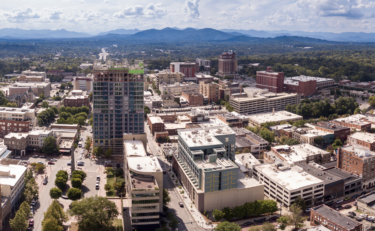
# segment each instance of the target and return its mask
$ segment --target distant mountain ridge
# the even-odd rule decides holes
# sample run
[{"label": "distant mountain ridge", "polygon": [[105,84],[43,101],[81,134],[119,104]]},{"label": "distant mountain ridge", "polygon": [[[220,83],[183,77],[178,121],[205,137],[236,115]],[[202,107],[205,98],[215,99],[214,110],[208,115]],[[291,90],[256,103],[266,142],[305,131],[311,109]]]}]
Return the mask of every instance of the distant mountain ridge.
[{"label": "distant mountain ridge", "polygon": [[113,30],[106,32],[102,32],[97,35],[98,36],[103,36],[109,34],[126,34],[128,35],[135,34],[141,31],[142,30],[134,29],[115,29],[117,30]]},{"label": "distant mountain ridge", "polygon": [[50,38],[76,38],[87,37],[91,37],[92,35],[84,33],[69,31],[63,29],[61,30],[27,30],[11,28],[3,28],[5,29],[0,29],[0,38],[10,38],[25,39],[29,39]]}]

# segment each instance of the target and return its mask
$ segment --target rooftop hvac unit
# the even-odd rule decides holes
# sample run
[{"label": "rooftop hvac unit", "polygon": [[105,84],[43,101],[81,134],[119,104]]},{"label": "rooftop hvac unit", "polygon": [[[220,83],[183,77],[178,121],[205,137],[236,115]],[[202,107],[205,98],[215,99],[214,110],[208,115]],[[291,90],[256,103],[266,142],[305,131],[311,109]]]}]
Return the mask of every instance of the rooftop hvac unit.
[{"label": "rooftop hvac unit", "polygon": [[208,158],[210,163],[215,162],[216,162],[217,158],[217,155],[215,154],[211,154],[211,156],[210,154]]}]

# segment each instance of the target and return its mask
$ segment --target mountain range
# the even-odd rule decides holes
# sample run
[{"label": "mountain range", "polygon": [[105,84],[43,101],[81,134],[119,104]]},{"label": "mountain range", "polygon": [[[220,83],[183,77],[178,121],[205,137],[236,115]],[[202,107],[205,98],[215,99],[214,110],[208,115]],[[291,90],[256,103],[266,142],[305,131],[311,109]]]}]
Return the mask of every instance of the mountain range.
[{"label": "mountain range", "polygon": [[117,38],[123,38],[127,40],[133,40],[146,41],[150,40],[157,41],[222,41],[228,40],[239,41],[251,41],[257,38],[274,38],[283,36],[312,38],[322,40],[342,42],[375,42],[375,33],[353,32],[338,33],[326,32],[314,32],[292,31],[279,30],[277,31],[240,30],[228,29],[217,30],[210,28],[201,29],[189,28],[182,29],[180,28],[175,27],[171,28],[165,28],[160,30],[154,29],[145,30],[133,29],[120,29],[104,32],[94,35],[85,33],[63,30],[26,30],[10,28],[0,29],[0,38],[5,39],[56,39],[79,38],[87,38],[92,37],[109,39],[109,37],[113,36]]}]

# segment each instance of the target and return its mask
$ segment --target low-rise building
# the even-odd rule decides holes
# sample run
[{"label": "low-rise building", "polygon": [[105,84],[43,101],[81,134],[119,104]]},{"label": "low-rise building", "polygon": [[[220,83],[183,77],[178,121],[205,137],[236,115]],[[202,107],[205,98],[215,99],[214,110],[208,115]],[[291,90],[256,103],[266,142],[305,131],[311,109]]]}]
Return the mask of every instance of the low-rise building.
[{"label": "low-rise building", "polygon": [[193,90],[194,91],[183,91],[181,95],[188,103],[188,106],[203,106],[203,98],[204,98],[202,94],[198,93]]},{"label": "low-rise building", "polygon": [[218,119],[226,124],[231,127],[236,127],[241,128],[243,127],[243,123],[241,119],[238,117],[230,113],[225,113],[227,114],[217,114],[217,119]]},{"label": "low-rise building", "polygon": [[165,94],[161,96],[162,100],[163,100],[163,105],[162,103],[163,108],[176,108],[180,107],[179,98],[171,94]]},{"label": "low-rise building", "polygon": [[327,228],[333,231],[338,231],[336,230],[345,231],[362,231],[363,227],[362,223],[358,222],[343,214],[325,205],[320,205],[311,209],[310,218],[310,224],[313,226],[318,225],[322,225]]},{"label": "low-rise building", "polygon": [[260,113],[252,115],[249,116],[249,123],[255,126],[261,126],[261,124],[268,122],[274,122],[278,124],[282,122],[293,122],[298,121],[303,119],[303,117],[299,115],[295,114],[285,111],[275,111],[277,112],[272,112]]},{"label": "low-rise building", "polygon": [[315,144],[315,139],[319,137],[323,137],[323,143],[318,145],[324,145],[333,143],[335,138],[333,134],[322,130],[318,130],[312,125],[310,126],[303,127],[301,128],[293,127],[289,129],[284,130],[286,134],[290,130],[292,133],[292,138],[297,140],[301,142],[299,143],[304,143],[311,144],[311,145]]},{"label": "low-rise building", "polygon": [[371,130],[371,124],[372,123],[363,121],[366,116],[360,114],[356,114],[348,117],[333,119],[335,120],[330,121],[331,123],[351,128],[351,130],[357,129],[355,130],[359,131],[367,131]]},{"label": "low-rise building", "polygon": [[[145,149],[146,145],[143,140],[139,140],[135,138],[130,140],[124,137],[124,167],[125,179],[127,183],[126,186],[126,194],[130,201],[125,203],[129,212],[130,216],[126,216],[132,226],[141,226],[146,225],[159,224],[160,220],[160,214],[163,210],[163,171],[156,157],[147,156]],[[129,227],[125,227],[125,230],[130,230]]]},{"label": "low-rise building", "polygon": [[8,149],[12,150],[14,154],[18,156],[22,156],[26,155],[26,151],[28,146],[28,133],[8,133],[4,138],[4,143],[8,148]]},{"label": "low-rise building", "polygon": [[370,193],[363,195],[357,198],[357,206],[358,210],[370,216],[375,216],[375,192],[370,192]]},{"label": "low-rise building", "polygon": [[362,190],[362,178],[352,173],[349,173],[341,169],[335,167],[331,167],[325,168],[321,165],[320,166],[324,168],[323,169],[324,172],[334,175],[341,178],[344,182],[344,195],[347,195],[352,193],[357,192]]},{"label": "low-rise building", "polygon": [[45,138],[50,137],[48,136],[53,136],[53,132],[52,130],[48,130],[44,129],[42,130],[33,130],[29,132],[28,142],[28,146],[34,148],[41,148],[43,147]]},{"label": "low-rise building", "polygon": [[244,92],[232,94],[230,98],[230,104],[234,109],[237,112],[241,114],[253,114],[265,112],[280,111],[284,110],[288,104],[291,105],[299,104],[301,96],[295,93],[271,93],[266,89],[262,89],[249,87],[247,88],[243,88]]},{"label": "low-rise building", "polygon": [[8,95],[9,96],[16,94],[23,94],[29,90],[31,87],[31,89],[35,96],[38,96],[43,93],[46,98],[50,97],[51,85],[51,83],[49,82],[27,82],[21,83],[23,82],[18,82],[9,86],[9,90]]},{"label": "low-rise building", "polygon": [[289,77],[284,79],[284,90],[287,92],[295,92],[306,97],[306,96],[310,96],[314,94],[317,91],[315,90],[332,87],[337,85],[333,79],[317,77],[308,76],[304,76],[300,75],[302,76]]},{"label": "low-rise building", "polygon": [[373,167],[375,164],[375,152],[369,150],[369,149],[358,146],[346,146],[344,147],[340,147],[338,151],[337,160],[337,167],[348,172],[355,174],[362,177],[363,188],[365,187],[367,188],[375,186],[375,168]]},{"label": "low-rise building", "polygon": [[[246,132],[245,136],[237,136],[238,133],[236,131],[236,151],[241,151],[241,152],[246,148],[248,148],[249,149],[251,153],[258,154],[266,150],[266,148],[268,144],[268,142],[259,136],[250,131]],[[247,129],[242,128],[242,129],[247,130]]]},{"label": "low-rise building", "polygon": [[162,95],[166,92],[167,94],[180,95],[181,95],[182,92],[187,91],[198,93],[199,93],[199,85],[195,83],[191,82],[187,83],[183,83],[165,84],[160,84],[159,86],[159,90],[160,90]]},{"label": "low-rise building", "polygon": [[93,90],[93,79],[88,77],[74,77],[72,80],[73,90],[81,90],[85,91],[90,92]]},{"label": "low-rise building", "polygon": [[296,164],[309,162],[312,161],[321,164],[329,162],[331,154],[324,150],[318,148],[309,144],[301,144],[292,146],[286,145],[281,145],[271,148],[271,152],[265,153],[265,159],[268,162],[275,162],[276,160],[268,156],[271,154],[273,154],[279,159],[286,162],[292,166]]},{"label": "low-rise building", "polygon": [[24,181],[26,170],[27,168],[21,165],[0,165],[0,196],[1,200],[0,213],[0,230],[2,230],[7,223],[11,217],[11,214],[15,212],[17,207],[20,205],[20,198],[22,194],[25,185]]},{"label": "low-rise building", "polygon": [[162,117],[156,116],[148,116],[147,119],[147,121],[152,135],[153,134],[154,136],[155,132],[163,132],[165,130],[164,125],[164,121],[160,118]]},{"label": "low-rise building", "polygon": [[206,97],[207,97],[208,103],[217,102],[219,99],[219,85],[216,83],[211,81],[205,80],[207,81],[200,81],[199,84],[199,93]]},{"label": "low-rise building", "polygon": [[334,134],[334,138],[336,139],[340,138],[343,143],[346,140],[348,135],[350,135],[350,128],[335,124],[327,122],[319,122],[315,125],[315,129],[327,132],[333,134]]},{"label": "low-rise building", "polygon": [[83,95],[85,96],[69,96],[65,98],[64,99],[64,106],[67,107],[80,107],[85,106],[90,107],[90,101],[87,95]]},{"label": "low-rise building", "polygon": [[362,146],[362,147],[370,149],[371,151],[375,151],[375,134],[371,133],[361,132],[355,132],[355,133],[348,136],[348,140],[347,140],[349,145]]},{"label": "low-rise building", "polygon": [[268,163],[254,166],[253,171],[253,177],[264,185],[264,192],[266,196],[274,199],[285,206],[289,207],[299,196],[305,200],[307,206],[312,206],[316,203],[320,203],[324,196],[324,182],[320,179],[310,175],[304,171],[302,167],[296,166],[290,167],[288,163],[282,162],[272,164]]},{"label": "low-rise building", "polygon": [[149,107],[151,111],[154,108],[158,108],[162,107],[162,105],[163,101],[161,97],[157,95],[153,96],[150,96],[144,97],[144,105]]},{"label": "low-rise building", "polygon": [[253,166],[261,164],[259,160],[256,158],[250,153],[244,153],[240,154],[236,154],[235,157],[235,162],[239,167],[241,171],[249,177],[252,178],[253,168]]},{"label": "low-rise building", "polygon": [[58,110],[62,105],[62,101],[57,101],[50,99],[46,99],[48,100],[44,100],[41,102],[39,102],[37,106],[39,107],[44,103],[42,102],[47,102],[50,108],[51,107],[56,107]]},{"label": "low-rise building", "polygon": [[164,70],[166,71],[161,71],[157,74],[156,75],[156,83],[158,90],[160,86],[160,85],[167,84],[183,83],[185,75],[183,73],[179,72],[172,72],[168,71]]}]

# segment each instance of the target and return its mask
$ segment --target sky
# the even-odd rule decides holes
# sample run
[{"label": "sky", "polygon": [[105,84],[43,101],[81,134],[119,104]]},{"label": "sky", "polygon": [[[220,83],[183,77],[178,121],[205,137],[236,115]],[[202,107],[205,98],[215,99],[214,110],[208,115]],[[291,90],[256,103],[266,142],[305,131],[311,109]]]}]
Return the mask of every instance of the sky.
[{"label": "sky", "polygon": [[167,27],[175,27],[184,28],[188,27],[199,28],[259,30],[281,30],[319,32],[375,32],[375,0],[158,0],[42,0],[15,0],[11,1],[1,0],[0,17],[0,28],[39,29],[62,29],[93,34],[116,29],[132,29],[136,28],[141,30],[153,28],[160,29]]}]

